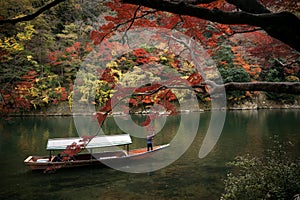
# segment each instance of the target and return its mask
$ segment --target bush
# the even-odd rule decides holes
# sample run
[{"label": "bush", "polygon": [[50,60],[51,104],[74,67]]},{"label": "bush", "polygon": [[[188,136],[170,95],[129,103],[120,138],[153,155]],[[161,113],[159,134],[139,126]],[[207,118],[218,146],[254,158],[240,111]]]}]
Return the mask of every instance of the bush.
[{"label": "bush", "polygon": [[[263,80],[271,82],[281,82],[285,81],[294,82],[298,82],[299,80],[300,79],[296,76],[290,75],[285,77],[283,69],[276,69],[272,68],[262,73],[262,76]],[[281,93],[267,92],[266,95],[268,100],[280,101],[283,103],[294,103],[295,101],[298,97],[298,95],[289,94]]]},{"label": "bush", "polygon": [[[224,83],[235,82],[251,82],[251,80],[250,76],[246,71],[244,68],[236,68],[232,67],[234,68],[219,68],[219,71],[222,77]],[[229,91],[226,93],[229,101],[239,101],[245,97],[246,92],[244,91]]]},{"label": "bush", "polygon": [[225,181],[225,190],[221,197],[222,200],[236,199],[255,200],[261,199],[265,200],[270,199],[279,200],[296,199],[300,199],[300,159],[298,158],[293,160],[288,158],[288,156],[282,145],[276,142],[275,148],[267,151],[266,155],[262,158],[252,157],[249,155],[237,157],[234,161],[228,164],[233,167],[233,173],[228,173]]},{"label": "bush", "polygon": [[219,68],[219,71],[222,77],[224,83],[233,82],[250,82],[251,80],[250,76],[246,71],[244,68]]}]

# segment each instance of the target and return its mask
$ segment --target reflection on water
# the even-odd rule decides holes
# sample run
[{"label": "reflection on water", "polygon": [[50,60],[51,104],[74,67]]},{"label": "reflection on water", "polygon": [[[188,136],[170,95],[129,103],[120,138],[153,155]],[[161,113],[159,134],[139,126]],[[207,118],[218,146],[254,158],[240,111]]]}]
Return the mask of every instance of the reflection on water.
[{"label": "reflection on water", "polygon": [[[232,160],[236,156],[248,153],[259,156],[264,154],[266,148],[271,145],[270,137],[277,135],[281,141],[291,141],[294,146],[289,155],[294,156],[299,156],[300,148],[300,110],[266,110],[262,111],[231,111],[227,113],[225,125],[221,136],[217,144],[207,157],[199,160],[198,153],[210,121],[210,113],[201,113],[198,133],[190,148],[176,161],[167,167],[149,174],[133,174],[117,171],[113,169],[101,167],[92,167],[68,170],[61,170],[54,174],[44,174],[40,172],[30,172],[23,164],[23,160],[29,155],[47,155],[45,148],[48,138],[61,137],[71,137],[78,136],[72,117],[46,117],[14,118],[8,121],[0,120],[0,150],[1,158],[0,173],[1,177],[0,186],[0,199],[120,199],[218,199],[223,187],[222,180],[226,177],[227,169],[225,163]],[[165,125],[156,138],[155,142],[160,144],[170,142],[177,132],[180,116],[173,116],[168,118]],[[109,118],[104,127],[104,133],[109,134],[122,133],[115,123],[113,118]],[[133,148],[143,146],[145,141],[139,138],[133,138]],[[186,125],[187,133],[191,125]],[[90,132],[88,125],[85,131]],[[139,121],[139,116],[134,118]],[[191,119],[194,114],[190,114]]]}]

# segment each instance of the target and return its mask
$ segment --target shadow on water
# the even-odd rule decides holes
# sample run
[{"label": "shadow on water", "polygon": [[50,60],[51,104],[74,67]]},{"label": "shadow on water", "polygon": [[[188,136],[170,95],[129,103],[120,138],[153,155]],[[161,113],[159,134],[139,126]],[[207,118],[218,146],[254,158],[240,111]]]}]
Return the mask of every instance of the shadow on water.
[{"label": "shadow on water", "polygon": [[[264,155],[265,149],[271,147],[270,137],[277,135],[281,141],[292,141],[294,146],[289,155],[294,156],[300,156],[300,136],[299,131],[300,110],[275,110],[273,111],[231,111],[227,113],[225,125],[220,138],[217,144],[209,155],[202,159],[197,156],[210,121],[210,113],[202,113],[198,133],[189,149],[177,160],[165,168],[149,173],[127,173],[115,170],[108,167],[98,166],[78,168],[65,170],[61,169],[52,174],[45,174],[41,171],[31,172],[23,165],[23,160],[29,155],[47,155],[45,147],[48,138],[77,136],[76,130],[72,117],[41,117],[15,118],[10,121],[1,120],[0,125],[0,152],[1,158],[0,173],[1,177],[0,186],[0,199],[87,199],[210,199],[218,199],[223,189],[223,181],[228,171],[225,163],[234,159],[235,156],[248,153],[258,156]],[[156,139],[157,143],[169,142],[176,133],[180,117],[173,116],[169,118]],[[105,133],[123,133],[114,123],[113,119],[109,119],[105,126]],[[144,140],[134,138],[134,144],[132,148],[144,145]]]}]

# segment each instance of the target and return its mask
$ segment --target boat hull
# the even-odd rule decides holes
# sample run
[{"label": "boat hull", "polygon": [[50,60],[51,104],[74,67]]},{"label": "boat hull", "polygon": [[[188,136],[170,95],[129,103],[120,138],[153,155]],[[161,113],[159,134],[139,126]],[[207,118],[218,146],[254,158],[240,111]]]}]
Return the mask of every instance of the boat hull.
[{"label": "boat hull", "polygon": [[51,161],[52,159],[47,156],[30,156],[24,160],[24,164],[31,170],[50,170],[48,171],[64,168],[69,168],[89,166],[96,165],[102,165],[112,163],[118,163],[123,164],[133,162],[147,157],[155,152],[165,148],[169,146],[169,144],[165,145],[155,146],[152,151],[147,151],[147,148],[135,149],[128,152],[127,151],[109,152],[101,153],[85,154],[81,154],[75,157],[75,160],[55,162]]}]

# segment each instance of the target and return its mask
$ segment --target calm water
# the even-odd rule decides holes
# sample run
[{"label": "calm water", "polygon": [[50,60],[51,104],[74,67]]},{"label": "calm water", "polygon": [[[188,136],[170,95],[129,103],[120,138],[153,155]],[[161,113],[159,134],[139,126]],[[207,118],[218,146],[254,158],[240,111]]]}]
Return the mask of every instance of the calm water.
[{"label": "calm water", "polygon": [[[227,113],[225,125],[221,136],[213,150],[204,159],[199,159],[198,155],[201,144],[210,121],[210,113],[201,113],[200,127],[194,141],[187,151],[177,161],[163,169],[150,173],[135,174],[127,173],[104,167],[92,167],[68,170],[59,170],[53,174],[44,174],[40,172],[30,172],[23,164],[23,160],[29,155],[40,155],[47,154],[45,147],[48,138],[78,136],[72,117],[43,117],[15,118],[8,120],[0,120],[0,152],[1,156],[0,167],[0,199],[76,199],[206,199],[218,199],[223,189],[223,181],[228,171],[225,163],[232,160],[236,156],[248,153],[259,156],[271,145],[270,138],[277,135],[281,141],[290,141],[295,145],[289,154],[291,156],[300,156],[300,110],[266,110],[262,111],[232,111]],[[157,137],[157,143],[168,142],[176,133],[181,116],[174,116],[168,118],[163,128]],[[115,124],[113,118],[110,118],[105,125],[104,132],[123,133]],[[135,146],[143,145],[144,140],[134,139]],[[134,120],[140,120],[137,116]],[[194,114],[190,114],[191,119]]]}]

